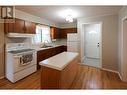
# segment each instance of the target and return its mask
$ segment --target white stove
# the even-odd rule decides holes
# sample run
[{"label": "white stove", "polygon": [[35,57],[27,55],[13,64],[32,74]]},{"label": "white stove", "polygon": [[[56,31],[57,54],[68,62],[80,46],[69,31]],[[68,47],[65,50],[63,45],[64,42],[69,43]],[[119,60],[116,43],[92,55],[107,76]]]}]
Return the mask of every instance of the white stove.
[{"label": "white stove", "polygon": [[27,43],[10,43],[6,45],[6,78],[12,82],[14,83],[19,80],[35,72],[36,72],[37,68],[36,68],[37,63],[36,58],[37,60],[36,55],[36,51],[33,49],[31,49],[29,44]]}]

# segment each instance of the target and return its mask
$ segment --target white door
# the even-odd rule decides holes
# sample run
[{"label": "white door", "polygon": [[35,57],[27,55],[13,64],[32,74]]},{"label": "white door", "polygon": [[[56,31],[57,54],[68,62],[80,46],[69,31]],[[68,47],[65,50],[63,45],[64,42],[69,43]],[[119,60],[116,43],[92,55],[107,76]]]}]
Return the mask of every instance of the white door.
[{"label": "white door", "polygon": [[100,49],[101,43],[100,44],[101,40],[101,24],[85,24],[84,27],[84,35],[85,33],[84,38],[84,43],[85,41],[84,48],[84,56],[85,54],[84,59],[85,57],[84,63],[87,65],[97,67],[101,67],[100,58],[100,51],[101,47]]},{"label": "white door", "polygon": [[85,28],[85,56],[87,57],[96,58],[100,58],[100,24],[88,24],[90,25],[86,25]]}]

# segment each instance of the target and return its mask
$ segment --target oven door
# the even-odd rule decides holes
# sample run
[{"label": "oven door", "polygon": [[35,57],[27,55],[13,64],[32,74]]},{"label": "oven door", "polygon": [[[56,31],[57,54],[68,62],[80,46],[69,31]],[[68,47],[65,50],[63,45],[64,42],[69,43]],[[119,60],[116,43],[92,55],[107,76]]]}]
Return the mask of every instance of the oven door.
[{"label": "oven door", "polygon": [[33,53],[27,53],[29,54],[25,54],[20,57],[20,65],[26,65],[31,64],[31,63],[33,60]]},{"label": "oven door", "polygon": [[18,55],[16,55],[14,57],[14,62],[13,60],[14,64],[13,67],[14,65],[14,73],[18,72],[22,70],[30,67],[34,65],[36,65],[36,54],[32,52],[27,53]]}]

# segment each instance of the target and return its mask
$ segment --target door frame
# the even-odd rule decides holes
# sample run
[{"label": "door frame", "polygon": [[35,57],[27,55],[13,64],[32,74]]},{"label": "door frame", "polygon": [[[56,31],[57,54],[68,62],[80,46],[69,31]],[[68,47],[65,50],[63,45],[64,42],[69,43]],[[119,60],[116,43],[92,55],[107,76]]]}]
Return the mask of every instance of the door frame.
[{"label": "door frame", "polygon": [[121,21],[121,29],[120,42],[120,47],[119,48],[120,52],[119,50],[120,58],[120,62],[119,60],[120,68],[120,72],[122,81],[123,81],[127,82],[127,77],[126,79],[127,76],[124,76],[124,69],[125,65],[124,67],[124,61],[127,59],[124,59],[124,50],[125,52],[124,45],[124,31],[125,33],[124,28],[124,21],[127,20],[127,15],[123,17]]},{"label": "door frame", "polygon": [[85,59],[84,55],[85,57],[84,52],[84,46],[85,44],[84,39],[85,35],[84,30],[84,26],[90,24],[100,24],[101,28],[100,31],[101,29],[100,34],[100,63],[99,61],[100,65],[99,63],[99,68],[102,68],[102,27],[103,23],[101,22],[90,22],[86,23],[82,23],[81,26],[81,33],[80,31],[81,43],[80,45],[81,49],[80,51],[81,55],[81,64],[84,64],[84,59]]}]

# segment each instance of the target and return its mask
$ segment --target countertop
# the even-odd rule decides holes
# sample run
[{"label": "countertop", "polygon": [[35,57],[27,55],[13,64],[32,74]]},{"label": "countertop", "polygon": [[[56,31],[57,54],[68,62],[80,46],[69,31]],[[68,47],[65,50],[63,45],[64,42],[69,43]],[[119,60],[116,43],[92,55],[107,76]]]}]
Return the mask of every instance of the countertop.
[{"label": "countertop", "polygon": [[70,62],[78,56],[78,53],[74,52],[63,52],[59,54],[49,58],[45,60],[40,62],[39,64],[42,66],[48,67],[53,69],[60,70],[60,71],[64,69]]},{"label": "countertop", "polygon": [[34,49],[37,51],[43,50],[56,47],[63,46],[67,46],[65,45],[56,45],[52,47],[43,48],[37,47],[31,48]]}]

